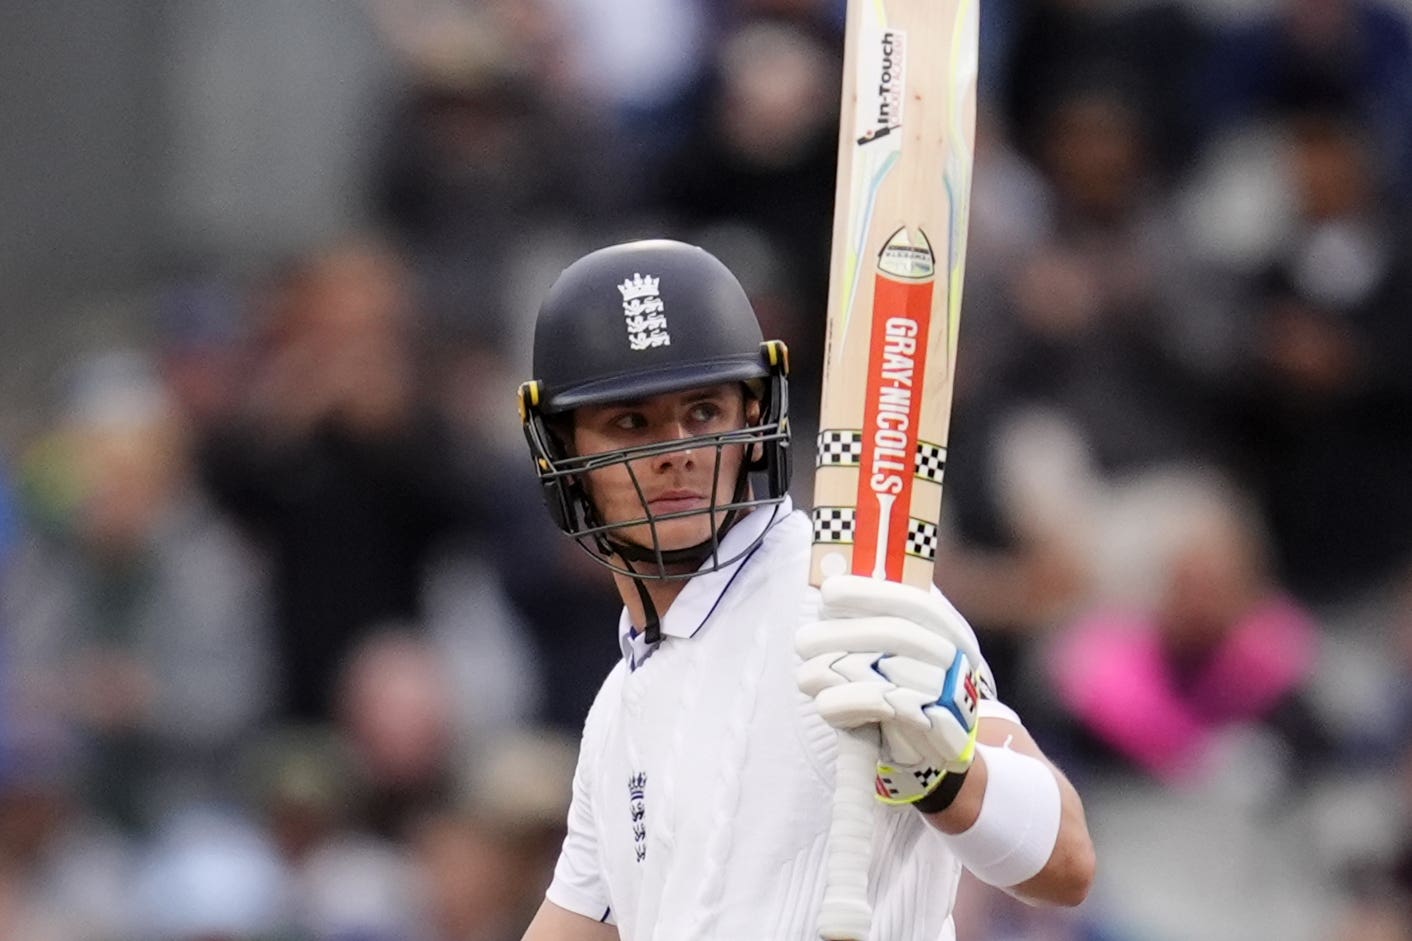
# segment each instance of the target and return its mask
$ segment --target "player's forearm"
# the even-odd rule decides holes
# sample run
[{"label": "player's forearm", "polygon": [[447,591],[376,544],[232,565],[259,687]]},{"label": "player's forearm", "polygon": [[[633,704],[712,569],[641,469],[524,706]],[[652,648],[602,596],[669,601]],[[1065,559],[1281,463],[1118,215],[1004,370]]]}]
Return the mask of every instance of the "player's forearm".
[{"label": "player's forearm", "polygon": [[1055,770],[1061,793],[1061,822],[1058,839],[1047,863],[1036,876],[1006,890],[1011,894],[1027,902],[1069,906],[1079,905],[1087,897],[1095,875],[1096,855],[1087,827],[1081,800],[1066,778]]},{"label": "player's forearm", "polygon": [[[947,810],[926,816],[934,827],[953,838],[953,847],[966,865],[982,879],[1028,902],[1072,906],[1082,902],[1093,883],[1095,856],[1079,795],[1064,776],[1047,761],[1022,727],[1007,723],[985,722],[979,740],[993,747],[979,750],[962,786]],[[1053,819],[1030,805],[1054,800],[1053,792],[1036,794],[1028,801],[1026,791],[1037,786],[1041,792],[1050,786],[1042,775],[1050,775],[1057,790],[1057,834]],[[995,786],[987,753],[997,759],[996,773],[1008,776]],[[986,799],[992,793],[994,803],[987,808]],[[997,754],[1002,747],[1011,754]],[[983,808],[989,813],[981,820]]]}]

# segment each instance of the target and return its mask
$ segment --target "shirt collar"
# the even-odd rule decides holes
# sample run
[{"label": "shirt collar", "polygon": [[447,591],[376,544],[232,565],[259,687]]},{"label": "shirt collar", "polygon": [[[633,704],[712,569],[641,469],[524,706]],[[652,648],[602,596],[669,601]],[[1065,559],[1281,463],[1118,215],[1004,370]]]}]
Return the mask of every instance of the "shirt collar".
[{"label": "shirt collar", "polygon": [[[717,570],[701,572],[691,577],[661,619],[660,629],[663,635],[679,638],[692,638],[705,626],[732,582],[760,546],[756,546],[739,559]],[[728,558],[741,552],[777,522],[787,517],[793,509],[791,500],[787,494],[778,505],[761,507],[747,514],[732,526],[721,541],[719,555]],[[630,668],[635,669],[652,653],[642,633],[634,628],[625,607],[620,616],[619,628],[620,646]]]}]

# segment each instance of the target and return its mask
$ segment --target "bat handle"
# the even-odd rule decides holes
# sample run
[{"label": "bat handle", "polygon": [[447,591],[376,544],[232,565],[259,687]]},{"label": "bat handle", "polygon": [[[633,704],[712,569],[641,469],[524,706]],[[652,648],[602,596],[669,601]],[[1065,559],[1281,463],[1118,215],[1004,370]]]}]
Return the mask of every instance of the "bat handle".
[{"label": "bat handle", "polygon": [[826,886],[818,923],[820,936],[827,941],[867,941],[873,914],[868,899],[868,876],[873,840],[876,770],[880,741],[877,726],[869,725],[840,733],[835,787],[828,843]]}]

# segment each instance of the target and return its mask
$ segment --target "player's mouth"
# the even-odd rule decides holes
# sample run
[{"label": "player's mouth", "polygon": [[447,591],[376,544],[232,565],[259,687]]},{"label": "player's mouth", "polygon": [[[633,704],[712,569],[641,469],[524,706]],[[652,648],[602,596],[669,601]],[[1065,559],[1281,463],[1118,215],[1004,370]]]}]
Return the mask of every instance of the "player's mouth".
[{"label": "player's mouth", "polygon": [[648,502],[648,506],[655,515],[660,515],[708,508],[709,501],[705,496],[688,490],[671,490],[657,496]]}]

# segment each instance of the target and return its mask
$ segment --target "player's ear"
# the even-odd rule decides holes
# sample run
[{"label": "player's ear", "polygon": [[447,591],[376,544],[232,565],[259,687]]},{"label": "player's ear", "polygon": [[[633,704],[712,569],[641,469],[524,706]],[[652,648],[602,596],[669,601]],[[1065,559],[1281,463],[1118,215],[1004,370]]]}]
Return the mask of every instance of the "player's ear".
[{"label": "player's ear", "polygon": [[762,399],[765,393],[764,384],[758,380],[751,380],[740,384],[742,394],[746,425],[754,425],[760,423],[762,412]]},{"label": "player's ear", "polygon": [[[574,412],[545,417],[546,429],[561,457],[566,458],[573,457],[578,454],[575,437],[576,422]],[[586,475],[571,474],[564,477],[564,483],[571,496],[580,496],[592,500],[588,490],[588,479]]]},{"label": "player's ear", "polygon": [[575,421],[573,411],[566,414],[557,414],[544,417],[544,427],[560,456],[566,457],[573,456],[576,452],[574,438]]},{"label": "player's ear", "polygon": [[[742,384],[745,427],[759,426],[763,414],[761,398],[764,392],[763,385],[757,381]],[[762,469],[764,462],[764,445],[758,442],[750,446],[747,463],[747,467],[751,470]]]}]

